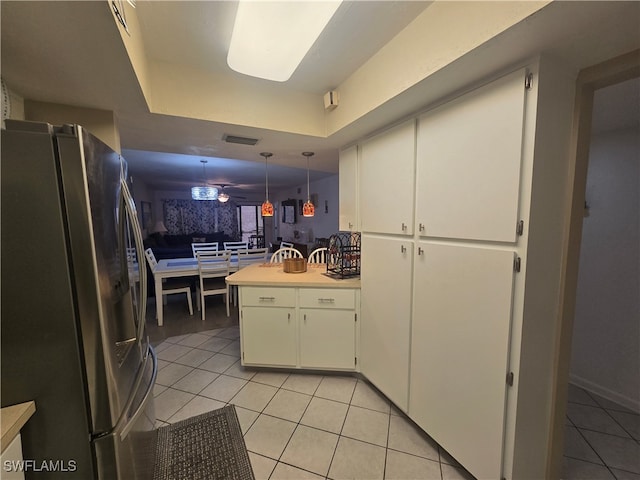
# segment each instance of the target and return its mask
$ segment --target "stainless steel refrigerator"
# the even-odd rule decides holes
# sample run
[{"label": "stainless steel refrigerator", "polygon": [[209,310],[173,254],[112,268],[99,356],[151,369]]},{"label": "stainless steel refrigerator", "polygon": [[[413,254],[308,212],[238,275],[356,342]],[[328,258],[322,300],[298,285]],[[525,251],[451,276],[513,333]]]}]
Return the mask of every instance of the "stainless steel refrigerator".
[{"label": "stainless steel refrigerator", "polygon": [[[7,120],[2,132],[1,157],[1,406],[33,400],[37,411],[22,430],[23,458],[31,461],[25,477],[37,479],[132,479],[152,476],[154,427],[153,390],[158,363],[145,331],[146,275],[141,233],[127,178],[127,163],[107,145],[76,124],[54,127],[48,124]],[[135,256],[143,268],[136,268]]]}]

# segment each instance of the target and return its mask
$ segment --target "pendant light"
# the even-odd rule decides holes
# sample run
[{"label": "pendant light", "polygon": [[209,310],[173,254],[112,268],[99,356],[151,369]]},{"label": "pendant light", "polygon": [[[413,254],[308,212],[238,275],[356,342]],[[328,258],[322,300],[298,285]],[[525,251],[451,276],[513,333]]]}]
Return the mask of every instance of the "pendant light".
[{"label": "pendant light", "polygon": [[263,217],[272,217],[274,214],[274,209],[273,204],[269,201],[268,178],[268,158],[272,156],[273,154],[269,152],[262,152],[259,154],[265,158],[265,166],[266,188],[266,196],[265,200],[262,204],[261,209],[261,213]]},{"label": "pendant light", "polygon": [[203,187],[195,186],[191,188],[191,194],[193,200],[216,200],[218,197],[218,189],[214,187],[207,186],[206,181],[206,174],[205,167],[208,162],[205,160],[200,160],[203,166]]},{"label": "pendant light", "polygon": [[228,194],[224,192],[225,185],[221,185],[221,191],[218,195],[218,201],[221,203],[226,203],[229,199],[230,198]]},{"label": "pendant light", "polygon": [[315,212],[315,207],[310,198],[309,177],[309,158],[314,155],[314,152],[303,152],[301,154],[307,158],[307,200],[303,206],[303,217],[313,217]]}]

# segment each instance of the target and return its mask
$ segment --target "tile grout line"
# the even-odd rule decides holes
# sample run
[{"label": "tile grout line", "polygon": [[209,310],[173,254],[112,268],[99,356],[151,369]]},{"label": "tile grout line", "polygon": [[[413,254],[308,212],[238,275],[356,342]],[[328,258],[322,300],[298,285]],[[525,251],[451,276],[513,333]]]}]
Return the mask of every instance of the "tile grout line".
[{"label": "tile grout line", "polygon": [[[292,433],[277,461],[289,465],[288,463],[280,461],[283,455],[293,436],[297,430],[300,425],[304,426],[308,428],[313,428],[315,427],[310,427],[300,423],[311,403],[322,382],[327,376],[323,375],[321,380],[318,384],[314,390],[313,394],[311,395],[311,399],[305,408]],[[330,461],[325,475],[320,475],[327,479],[328,475],[331,465],[331,461]],[[294,467],[301,469],[305,471],[310,471],[294,465],[290,465]],[[336,447],[334,447],[334,454],[337,447],[338,441],[336,443]],[[282,385],[286,384],[286,380],[285,380]],[[281,385],[278,391],[283,388]],[[286,378],[290,378],[291,374]],[[310,472],[312,473],[318,475],[314,472]],[[322,398],[321,396],[316,398]],[[316,429],[322,431],[322,429]],[[332,431],[327,433],[333,433]],[[339,434],[338,436],[338,440],[339,442]],[[302,393],[300,392],[294,392],[297,393]],[[333,454],[332,457],[333,460]]]},{"label": "tile grout line", "polygon": [[[596,450],[583,433],[580,428],[576,426],[576,429],[588,445],[596,455],[602,462],[602,463],[613,477],[616,478],[618,477],[612,472],[611,468]],[[585,391],[597,404],[597,402],[586,390],[582,390]],[[602,409],[599,404],[598,403],[598,408]],[[595,432],[598,433],[604,433],[602,432]]]},{"label": "tile grout line", "polygon": [[[347,411],[343,420],[342,425],[338,434],[338,440],[336,443],[333,454],[329,463],[329,467],[328,469],[326,478],[329,478],[329,473],[334,460],[337,449],[340,443],[340,438],[343,437],[342,432],[347,419],[355,391],[358,381],[357,377],[348,405]],[[349,438],[348,436],[344,438]]]},{"label": "tile grout line", "polygon": [[[295,433],[300,425],[300,421],[306,412],[309,407],[322,380],[318,384],[314,390],[314,392],[310,395],[311,399],[305,408],[295,426],[291,434],[278,458],[279,459],[274,459],[276,463],[268,478],[271,478],[279,462],[301,470],[317,475],[316,473],[298,466],[290,464],[281,460],[282,456],[284,453]],[[258,416],[254,422],[262,415],[264,415],[281,420],[289,421],[291,420],[284,419],[270,415],[263,412],[271,403],[278,393],[279,391],[283,390],[304,395],[308,395],[301,392],[286,389],[283,386],[286,382],[291,376],[293,372],[289,372],[286,378],[278,388],[276,392],[269,402],[265,406],[262,412],[260,412]],[[324,477],[326,478],[326,474]]]},{"label": "tile grout line", "polygon": [[387,431],[385,451],[385,455],[383,471],[383,479],[386,479],[387,473],[386,469],[387,467],[387,462],[389,447],[389,442],[391,423],[391,406],[390,408],[387,421]]}]

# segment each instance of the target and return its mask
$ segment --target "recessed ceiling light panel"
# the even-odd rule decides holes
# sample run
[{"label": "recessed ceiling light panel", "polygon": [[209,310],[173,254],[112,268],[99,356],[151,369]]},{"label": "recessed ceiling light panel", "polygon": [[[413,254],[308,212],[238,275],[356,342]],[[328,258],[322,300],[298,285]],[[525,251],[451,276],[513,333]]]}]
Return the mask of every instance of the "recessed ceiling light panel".
[{"label": "recessed ceiling light panel", "polygon": [[288,80],[341,4],[340,1],[240,1],[238,7],[227,60],[229,67],[237,72],[264,79],[283,82]]}]

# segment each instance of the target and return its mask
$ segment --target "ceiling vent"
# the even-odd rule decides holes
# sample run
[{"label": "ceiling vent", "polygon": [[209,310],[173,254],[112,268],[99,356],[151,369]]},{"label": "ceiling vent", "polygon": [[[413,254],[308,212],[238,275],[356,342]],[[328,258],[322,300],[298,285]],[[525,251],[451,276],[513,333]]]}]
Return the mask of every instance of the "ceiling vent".
[{"label": "ceiling vent", "polygon": [[243,137],[226,134],[223,136],[223,140],[228,143],[232,143],[246,145],[256,145],[260,139],[251,138],[247,137]]}]

